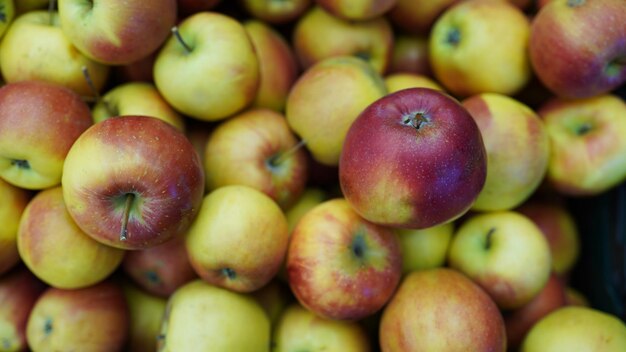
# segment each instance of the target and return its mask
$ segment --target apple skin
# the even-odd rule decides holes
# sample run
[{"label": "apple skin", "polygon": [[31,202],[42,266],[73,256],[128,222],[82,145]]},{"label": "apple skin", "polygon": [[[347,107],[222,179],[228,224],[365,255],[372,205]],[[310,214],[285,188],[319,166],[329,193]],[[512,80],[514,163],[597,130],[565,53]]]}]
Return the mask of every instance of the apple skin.
[{"label": "apple skin", "polygon": [[550,139],[551,147],[550,161],[546,177],[549,184],[561,194],[573,196],[588,196],[600,194],[626,180],[626,142],[623,137],[626,130],[626,122],[622,117],[626,112],[626,103],[616,95],[608,94],[581,99],[552,99],[538,108],[537,112],[544,122]]},{"label": "apple skin", "polygon": [[412,35],[402,32],[395,35],[393,44],[391,61],[386,72],[387,74],[398,73],[412,73],[432,77],[432,72],[429,61],[428,48],[428,35]]},{"label": "apple skin", "polygon": [[167,299],[162,297],[149,294],[138,287],[129,282],[124,282],[122,286],[129,310],[129,334],[127,342],[127,351],[138,352],[152,352],[156,351],[157,340],[160,330],[161,322],[165,314]]},{"label": "apple skin", "polygon": [[69,89],[55,84],[39,81],[23,81],[25,82],[9,83],[0,88],[0,159],[0,177],[17,187],[34,190],[38,190],[58,185],[61,181],[64,160],[70,148],[79,136],[92,125],[91,114],[88,106],[78,95]]},{"label": "apple skin", "polygon": [[447,254],[455,228],[454,222],[443,224],[419,230],[405,229],[398,229],[397,231],[403,258],[403,275],[406,275],[413,271],[430,269],[444,266],[446,264]]},{"label": "apple skin", "polygon": [[223,186],[236,184],[249,186],[263,192],[279,204],[282,209],[287,209],[295,202],[305,189],[307,178],[308,166],[304,148],[297,149],[294,153],[288,152],[298,144],[296,137],[290,128],[283,114],[266,108],[251,108],[222,122],[214,128],[205,146],[204,160],[207,190],[213,190]]},{"label": "apple skin", "polygon": [[0,178],[0,199],[3,199],[0,203],[0,223],[4,225],[0,229],[0,276],[7,272],[20,261],[17,245],[17,236],[20,220],[25,209],[31,198],[30,192],[21,188],[12,185]]},{"label": "apple skin", "polygon": [[626,7],[622,0],[602,0],[598,1],[551,1],[541,8],[532,21],[529,43],[529,54],[535,74],[555,95],[566,98],[583,98],[595,96],[609,92],[626,82],[626,19]]},{"label": "apple skin", "polygon": [[10,26],[12,22],[16,15],[16,8],[13,0],[3,0],[0,4],[0,14],[2,15],[2,19],[0,21],[0,39],[5,32]]},{"label": "apple skin", "polygon": [[240,0],[241,6],[253,17],[271,25],[277,25],[286,24],[300,18],[311,6],[314,0]]},{"label": "apple skin", "polygon": [[413,272],[403,279],[397,291],[384,309],[379,328],[380,347],[383,352],[400,351],[456,351],[464,350],[487,351],[506,351],[506,333],[502,316],[495,303],[479,286],[457,271],[447,268],[437,268]]},{"label": "apple skin", "polygon": [[339,178],[341,189],[346,199],[363,218],[378,224],[402,228],[425,228],[452,221],[468,211],[485,184],[487,156],[479,129],[472,117],[457,100],[442,92],[426,88],[411,88],[389,94],[368,106],[352,124],[345,138],[339,164]]},{"label": "apple skin", "polygon": [[147,3],[142,0],[105,1],[101,0],[58,0],[58,10],[63,31],[72,43],[84,54],[94,60],[109,65],[117,65],[126,64],[140,59],[147,56],[159,48],[170,34],[170,30],[175,24],[177,16],[177,5],[176,0],[153,0]]},{"label": "apple skin", "polygon": [[419,87],[424,88],[429,88],[445,92],[445,89],[439,84],[428,76],[417,74],[405,72],[403,73],[395,73],[389,74],[384,77],[385,84],[389,93],[397,92],[397,91],[408,88],[415,88]]},{"label": "apple skin", "polygon": [[[19,253],[22,260],[35,275],[50,286],[67,289],[75,289],[90,286],[105,279],[115,271],[121,263],[125,254],[123,250],[104,245],[85,234],[75,223],[66,209],[61,186],[41,190],[29,203],[22,216],[19,228],[17,242]],[[66,253],[73,253],[69,257]]]},{"label": "apple skin", "polygon": [[299,303],[319,316],[330,319],[347,320],[358,320],[374,314],[384,306],[393,294],[400,280],[402,267],[402,261],[399,243],[396,234],[390,229],[373,224],[361,218],[351,207],[345,199],[335,198],[319,204],[304,215],[297,224],[291,236],[286,262],[288,282]]},{"label": "apple skin", "polygon": [[33,307],[27,323],[26,333],[27,341],[33,351],[51,351],[70,350],[90,352],[102,351],[107,352],[122,351],[128,335],[129,325],[129,312],[125,296],[120,285],[110,280],[106,280],[85,288],[69,290],[50,287],[41,294]]},{"label": "apple skin", "polygon": [[3,351],[24,351],[28,348],[26,338],[26,328],[28,319],[32,309],[40,294],[45,290],[47,286],[35,276],[24,266],[18,265],[8,272],[0,276],[0,346]]},{"label": "apple skin", "polygon": [[428,33],[435,22],[444,11],[456,3],[460,2],[460,0],[397,0],[396,4],[389,13],[388,16],[393,24],[409,34],[418,34],[425,35]]},{"label": "apple skin", "polygon": [[[193,146],[183,133],[159,119],[145,116],[122,116],[105,120],[92,126],[77,139],[68,154],[64,164],[62,181],[64,198],[69,212],[76,223],[86,234],[105,244],[122,249],[145,249],[162,243],[186,232],[198,211],[204,194],[204,175],[199,157]],[[121,235],[125,203],[132,199],[127,227],[127,235],[124,240]]]},{"label": "apple skin", "polygon": [[334,16],[347,20],[358,21],[368,20],[383,16],[397,3],[397,0],[325,0],[315,0],[316,4]]}]

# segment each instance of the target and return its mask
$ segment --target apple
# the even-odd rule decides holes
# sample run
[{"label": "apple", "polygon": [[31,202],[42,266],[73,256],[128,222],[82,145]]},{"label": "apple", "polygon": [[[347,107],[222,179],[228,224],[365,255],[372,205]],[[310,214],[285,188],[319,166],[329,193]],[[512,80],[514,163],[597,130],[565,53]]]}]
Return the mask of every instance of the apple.
[{"label": "apple", "polygon": [[594,1],[570,0],[568,1],[551,1],[540,9],[532,21],[528,49],[534,73],[555,95],[567,98],[585,98],[608,93],[626,82],[626,7],[622,0],[604,0]]},{"label": "apple", "polygon": [[392,230],[369,222],[359,216],[345,199],[335,198],[318,205],[305,214],[296,225],[291,236],[286,262],[288,281],[291,289],[300,304],[317,315],[328,319],[349,320],[358,320],[376,313],[388,302],[400,280],[402,267],[402,260],[398,238]]},{"label": "apple", "polygon": [[152,0],[147,3],[142,0],[58,0],[58,9],[62,30],[67,37],[81,52],[91,59],[105,64],[116,65],[126,64],[143,58],[149,55],[160,47],[170,34],[170,30],[175,24],[177,16],[177,0]]},{"label": "apple", "polygon": [[508,2],[496,0],[471,0],[460,2],[448,8],[435,22],[429,36],[429,58],[435,77],[447,90],[457,96],[465,97],[487,92],[512,95],[521,90],[529,81],[532,73],[527,51],[530,28],[529,20],[521,10]]},{"label": "apple", "polygon": [[294,205],[285,211],[286,218],[289,225],[289,232],[291,234],[297,223],[300,219],[303,216],[310,210],[319,204],[329,199],[329,192],[321,187],[307,187],[300,196]]},{"label": "apple", "polygon": [[383,311],[379,326],[379,335],[381,350],[386,352],[397,351],[463,351],[467,350],[482,351],[506,351],[506,338],[505,327],[502,316],[495,303],[479,286],[457,271],[447,268],[436,268],[412,272],[404,278],[397,291]]},{"label": "apple", "polygon": [[388,15],[392,23],[406,33],[417,35],[425,35],[429,33],[434,23],[444,11],[456,3],[460,2],[460,0],[397,0],[396,4],[391,10]]},{"label": "apple", "polygon": [[25,82],[9,83],[0,88],[0,159],[0,177],[9,183],[21,188],[37,190],[58,185],[61,181],[64,160],[70,148],[79,136],[92,125],[91,113],[86,103],[75,93],[69,89],[55,84],[39,81],[23,81]]},{"label": "apple", "polygon": [[30,200],[31,194],[25,190],[12,185],[0,178],[0,198],[3,202],[0,202],[0,223],[4,225],[0,229],[0,277],[17,264],[20,260],[17,244],[17,236],[19,223],[25,208]]},{"label": "apple", "polygon": [[11,24],[16,14],[16,9],[14,4],[14,0],[4,0],[0,2],[0,37],[1,39],[6,30]]},{"label": "apple", "polygon": [[251,40],[257,54],[259,65],[259,85],[256,97],[252,103],[252,107],[268,108],[280,112],[284,111],[287,96],[293,84],[297,78],[300,72],[300,68],[294,53],[290,45],[279,31],[265,23],[257,20],[246,20],[243,25]]},{"label": "apple", "polygon": [[179,18],[185,18],[193,14],[204,11],[208,11],[212,10],[221,3],[221,0],[177,0],[177,13]]},{"label": "apple", "polygon": [[549,184],[561,194],[573,196],[596,195],[615,187],[626,179],[626,144],[622,137],[626,127],[626,121],[622,117],[626,112],[626,102],[617,96],[610,93],[589,98],[579,99],[564,99],[554,98],[538,108],[537,112],[544,122],[548,133],[551,145],[550,161],[546,177]]},{"label": "apple", "polygon": [[81,135],[72,146],[65,160],[62,179],[64,200],[70,214],[78,226],[88,235],[102,243],[122,249],[143,249],[158,245],[186,232],[198,211],[204,194],[204,175],[198,154],[184,134],[165,122],[156,118],[144,116],[123,116],[105,120],[92,126]]},{"label": "apple", "polygon": [[133,82],[141,82],[154,83],[153,74],[154,62],[159,51],[155,51],[147,56],[136,61],[123,65],[112,66],[111,78],[111,82],[115,82],[115,84],[119,84]]},{"label": "apple", "polygon": [[424,34],[418,35],[413,35],[401,32],[394,36],[391,61],[390,62],[386,74],[397,73],[411,73],[428,76],[432,76],[428,52],[428,36]]},{"label": "apple", "polygon": [[352,124],[345,138],[339,164],[339,181],[344,196],[359,214],[369,221],[386,226],[417,229],[429,227],[453,221],[468,211],[484,186],[487,170],[487,157],[479,128],[469,113],[456,99],[442,92],[427,88],[410,88],[386,95],[368,106]]},{"label": "apple", "polygon": [[210,191],[226,185],[245,185],[263,192],[275,201],[284,209],[288,209],[296,200],[304,190],[307,182],[307,161],[304,150],[299,146],[296,138],[283,114],[266,108],[251,108],[222,122],[214,128],[205,146],[204,161],[207,189]]},{"label": "apple", "polygon": [[495,211],[475,214],[460,225],[454,235],[448,254],[448,266],[463,273],[483,288],[492,298],[501,309],[509,310],[518,308],[530,302],[543,288],[549,279],[551,271],[551,257],[548,243],[541,231],[530,219],[520,213],[510,211]]},{"label": "apple", "polygon": [[[90,97],[102,90],[110,75],[110,67],[92,60],[84,55],[75,48],[63,32],[60,26],[58,13],[54,11],[35,10],[25,13],[17,17],[5,34],[0,47],[0,70],[7,83],[32,80],[40,80],[64,86],[85,97]],[[89,84],[84,75],[83,68],[88,71],[93,87]]]},{"label": "apple", "polygon": [[268,284],[253,292],[251,294],[259,303],[263,308],[270,320],[270,323],[273,331],[278,321],[287,307],[295,300],[288,286],[285,282],[273,278]]},{"label": "apple", "polygon": [[433,268],[442,267],[446,264],[447,254],[451,241],[453,235],[455,231],[455,226],[453,222],[438,225],[423,229],[397,229],[403,261],[403,275],[406,275],[415,270],[424,270]]},{"label": "apple", "polygon": [[106,352],[122,351],[128,335],[129,325],[129,315],[127,302],[120,285],[108,279],[97,284],[83,288],[69,290],[50,287],[40,295],[33,307],[27,323],[26,336],[29,347],[34,351],[100,351]]},{"label": "apple", "polygon": [[337,320],[324,318],[317,315],[298,304],[294,303],[288,306],[281,315],[277,324],[273,331],[273,352],[303,351],[325,351],[359,352],[372,350],[372,345],[362,325],[358,322]]},{"label": "apple", "polygon": [[285,115],[290,128],[303,139],[313,158],[324,165],[337,166],[345,136],[351,124],[368,105],[387,94],[386,88],[382,78],[369,64],[358,58],[347,56],[325,58],[308,69],[300,76],[291,89],[287,98]]},{"label": "apple", "polygon": [[147,293],[161,297],[169,297],[176,289],[184,284],[197,278],[195,271],[189,262],[184,236],[177,236],[166,242],[156,246],[140,250],[128,251],[126,254],[122,263],[122,270],[134,283]]},{"label": "apple", "polygon": [[185,18],[180,23],[174,36],[170,37],[159,51],[154,64],[154,80],[157,88],[169,104],[183,114],[200,120],[213,121],[224,119],[240,111],[252,103],[256,97],[259,83],[259,62],[253,45],[242,23],[232,17],[220,13],[203,11]]},{"label": "apple", "polygon": [[0,350],[5,351],[23,351],[27,350],[26,331],[27,322],[33,306],[41,293],[46,289],[46,285],[35,276],[24,266],[18,265],[8,272],[0,276]]},{"label": "apple", "polygon": [[260,304],[249,294],[239,293],[212,285],[200,280],[195,280],[181,287],[169,298],[157,343],[157,350],[161,352],[187,351],[270,351],[270,321]]},{"label": "apple", "polygon": [[103,96],[94,106],[92,112],[94,122],[98,123],[108,118],[123,115],[144,115],[157,118],[167,122],[179,130],[184,132],[185,128],[185,121],[183,117],[168,104],[153,84],[146,82],[129,82],[116,85]]},{"label": "apple", "polygon": [[316,4],[334,16],[344,19],[354,21],[359,21],[368,20],[380,17],[386,14],[397,2],[397,0],[325,0],[315,0]]},{"label": "apple", "polygon": [[429,88],[445,92],[445,89],[438,83],[431,78],[424,75],[407,72],[402,73],[395,73],[389,74],[384,77],[385,84],[389,93],[397,92],[397,91],[408,88],[415,88],[419,87],[424,88]]},{"label": "apple", "polygon": [[21,259],[36,276],[49,285],[57,288],[72,289],[90,286],[105,279],[114,272],[122,262],[125,252],[98,242],[84,233],[75,223],[68,212],[64,201],[62,187],[58,186],[40,191],[29,203],[21,218],[17,239],[17,245]]},{"label": "apple", "polygon": [[389,64],[393,48],[393,30],[388,20],[383,16],[364,21],[350,21],[339,18],[328,13],[319,6],[314,6],[300,17],[294,26],[291,43],[301,66],[305,69],[326,58],[338,56],[355,56],[363,59],[372,65],[379,74],[384,74]]},{"label": "apple", "polygon": [[530,107],[511,97],[495,93],[483,93],[466,98],[461,102],[474,119],[479,127],[487,153],[487,175],[485,184],[473,206],[472,210],[483,211],[510,210],[520,205],[534,194],[536,190],[544,179],[548,166],[550,154],[550,145],[548,134],[542,120]]},{"label": "apple", "polygon": [[126,345],[127,351],[138,352],[156,352],[157,338],[160,332],[160,328],[162,320],[165,314],[167,299],[163,297],[153,295],[146,292],[129,282],[124,282],[122,286],[129,310],[129,335]]},{"label": "apple", "polygon": [[254,18],[268,24],[275,25],[287,24],[296,20],[299,18],[311,7],[313,0],[239,0],[242,8],[250,15]]},{"label": "apple", "polygon": [[197,274],[209,283],[238,292],[252,292],[266,285],[278,272],[285,256],[288,240],[288,226],[284,213],[275,201],[257,189],[243,185],[230,185],[217,188],[204,197],[199,214],[186,235],[186,244],[190,262]]},{"label": "apple", "polygon": [[626,351],[626,324],[616,316],[592,308],[572,306],[568,306],[555,310],[537,322],[531,329],[524,340],[520,352],[527,352],[542,351],[540,352],[574,351]]}]

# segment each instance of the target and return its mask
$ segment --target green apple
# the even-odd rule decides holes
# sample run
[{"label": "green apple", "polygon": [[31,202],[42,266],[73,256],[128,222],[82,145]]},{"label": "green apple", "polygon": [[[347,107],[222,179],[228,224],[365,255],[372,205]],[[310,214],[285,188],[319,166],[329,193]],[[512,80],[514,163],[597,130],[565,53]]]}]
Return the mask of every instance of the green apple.
[{"label": "green apple", "polygon": [[16,265],[20,260],[17,244],[17,236],[19,223],[25,208],[30,200],[31,196],[30,192],[12,185],[0,178],[0,198],[3,202],[0,202],[0,223],[4,225],[0,229],[0,276]]},{"label": "green apple", "polygon": [[403,267],[403,274],[406,275],[412,271],[430,269],[444,266],[446,263],[447,254],[455,228],[454,221],[449,223],[438,225],[423,229],[418,230],[412,229],[397,229],[398,236],[402,253]]},{"label": "green apple", "polygon": [[289,226],[290,235],[300,218],[310,210],[319,204],[328,199],[329,192],[320,187],[307,187],[293,206],[286,210],[285,213]]},{"label": "green apple", "polygon": [[165,314],[167,299],[163,297],[152,295],[146,292],[129,282],[124,282],[122,286],[129,310],[129,334],[127,342],[127,351],[138,352],[152,352],[156,351],[157,341],[160,331],[160,327]]}]

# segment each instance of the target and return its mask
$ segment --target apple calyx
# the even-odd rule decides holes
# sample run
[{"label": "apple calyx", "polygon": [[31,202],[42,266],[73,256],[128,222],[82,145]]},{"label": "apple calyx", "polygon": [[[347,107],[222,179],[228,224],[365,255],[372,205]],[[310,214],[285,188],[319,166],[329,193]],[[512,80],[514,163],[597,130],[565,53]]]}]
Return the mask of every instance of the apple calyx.
[{"label": "apple calyx", "polygon": [[186,53],[189,54],[193,51],[192,50],[190,46],[185,42],[180,34],[180,33],[177,26],[173,26],[171,30],[172,33],[177,40],[183,47],[184,48]]},{"label": "apple calyx", "polygon": [[46,336],[52,333],[53,329],[52,321],[50,318],[46,318],[44,322],[43,331],[44,329],[44,335]]},{"label": "apple calyx", "polygon": [[591,123],[587,122],[582,124],[575,129],[575,134],[578,136],[582,136],[590,132],[591,131],[593,126],[592,127]]},{"label": "apple calyx", "polygon": [[357,234],[354,238],[351,244],[350,248],[353,254],[357,259],[362,260],[364,259],[366,248],[367,250],[367,245],[364,236],[360,234]]},{"label": "apple calyx", "polygon": [[484,247],[485,250],[489,250],[491,248],[492,244],[492,237],[496,230],[493,226],[492,228],[489,229],[486,235],[486,237]]},{"label": "apple calyx", "polygon": [[125,197],[124,211],[122,217],[122,222],[119,240],[122,241],[126,241],[128,237],[128,222],[130,215],[130,211],[135,198],[135,193],[127,193]]},{"label": "apple calyx", "polygon": [[371,55],[369,52],[362,50],[356,52],[352,55],[367,62],[369,62],[371,59]]},{"label": "apple calyx", "polygon": [[609,76],[613,77],[614,76],[618,76],[626,67],[626,56],[622,56],[614,59],[608,62],[605,68],[605,73]]},{"label": "apple calyx", "polygon": [[266,162],[268,167],[273,168],[279,166],[283,162],[289,158],[294,154],[300,149],[306,145],[306,140],[303,139],[286,151],[279,153],[275,154],[268,158]]},{"label": "apple calyx", "polygon": [[18,167],[20,169],[30,169],[30,165],[28,161],[23,159],[12,159],[11,161],[11,165],[14,166]]},{"label": "apple calyx", "polygon": [[231,268],[227,267],[222,269],[221,268],[221,273],[229,279],[232,280],[236,278],[237,276],[236,272]]},{"label": "apple calyx", "polygon": [[459,29],[455,27],[452,27],[447,33],[445,41],[449,44],[456,47],[460,42],[461,38],[461,34]]},{"label": "apple calyx", "polygon": [[413,114],[406,116],[403,117],[403,121],[402,121],[404,125],[410,126],[417,130],[420,130],[424,125],[429,123],[430,122],[430,118],[425,113],[421,112],[418,112]]}]

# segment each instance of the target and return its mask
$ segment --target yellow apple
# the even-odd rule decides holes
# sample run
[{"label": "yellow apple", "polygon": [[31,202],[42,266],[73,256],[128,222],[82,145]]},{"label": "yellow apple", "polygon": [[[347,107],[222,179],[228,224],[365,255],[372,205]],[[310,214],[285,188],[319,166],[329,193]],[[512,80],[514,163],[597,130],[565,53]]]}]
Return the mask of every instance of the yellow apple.
[{"label": "yellow apple", "polygon": [[394,73],[384,76],[384,79],[388,92],[391,93],[404,89],[409,88],[421,87],[425,88],[429,88],[437,90],[444,92],[445,90],[442,86],[431,78],[427,76],[420,74],[404,72],[405,73]]},{"label": "yellow apple", "polygon": [[16,9],[14,4],[14,0],[0,0],[0,38],[2,37],[6,30],[10,25],[14,18],[16,14]]},{"label": "yellow apple", "polygon": [[23,189],[12,185],[0,178],[0,211],[0,223],[3,224],[0,228],[0,275],[2,275],[20,261],[17,245],[17,236],[20,219],[31,197],[29,192]]},{"label": "yellow apple", "polygon": [[422,270],[445,266],[447,254],[451,240],[455,230],[455,226],[453,222],[435,226],[419,230],[409,229],[397,229],[402,254],[403,266],[403,274],[407,274],[412,271],[417,270]]},{"label": "yellow apple", "polygon": [[360,21],[373,19],[385,15],[397,2],[397,0],[316,0],[316,4],[320,6],[325,10],[334,16],[353,21]]},{"label": "yellow apple", "polygon": [[123,282],[122,287],[128,304],[129,314],[129,334],[127,344],[128,351],[137,352],[155,352],[162,321],[164,316],[167,302],[167,298],[152,295],[142,290],[138,287],[129,282]]}]

